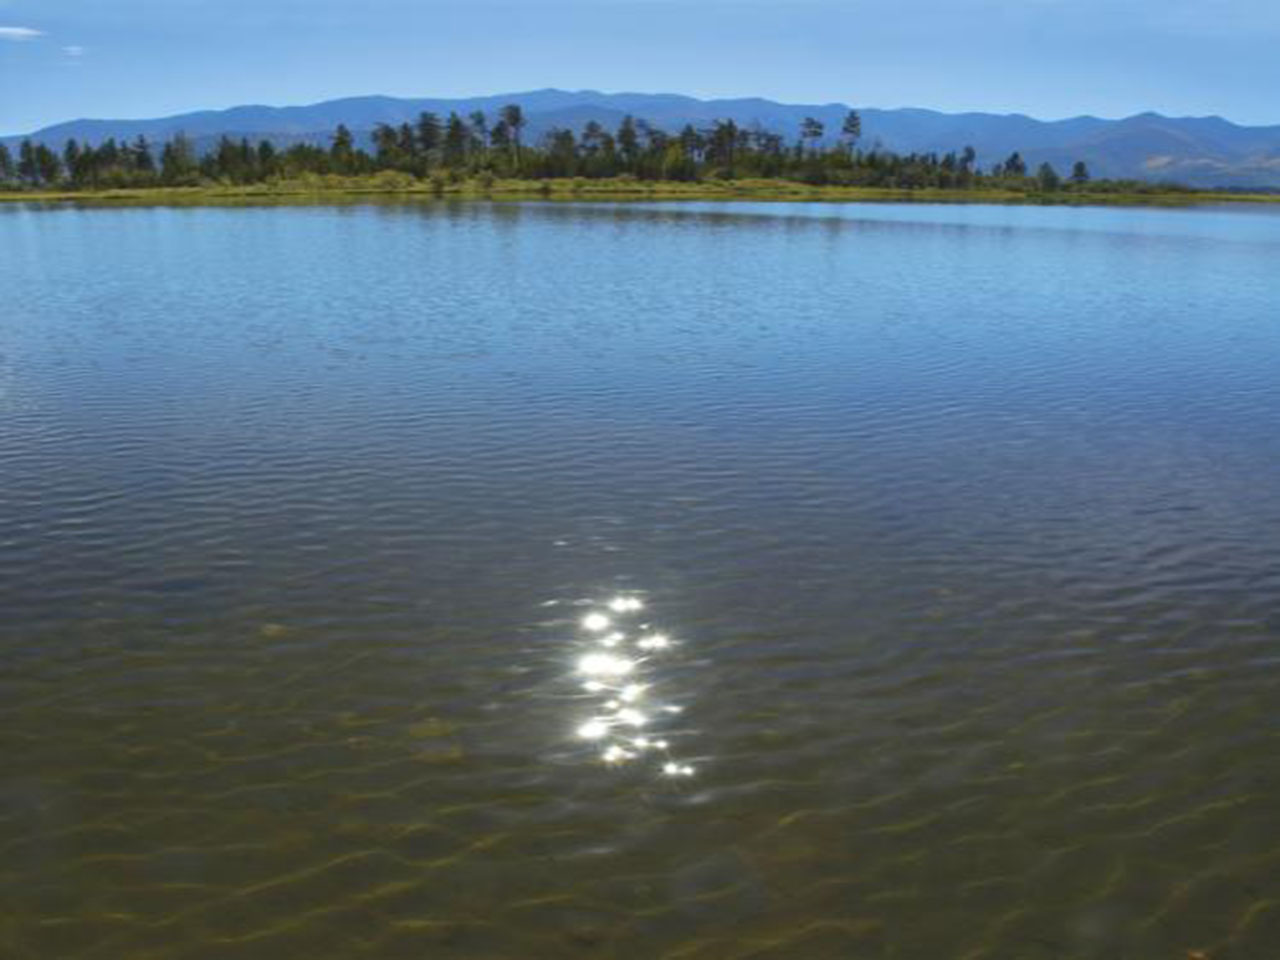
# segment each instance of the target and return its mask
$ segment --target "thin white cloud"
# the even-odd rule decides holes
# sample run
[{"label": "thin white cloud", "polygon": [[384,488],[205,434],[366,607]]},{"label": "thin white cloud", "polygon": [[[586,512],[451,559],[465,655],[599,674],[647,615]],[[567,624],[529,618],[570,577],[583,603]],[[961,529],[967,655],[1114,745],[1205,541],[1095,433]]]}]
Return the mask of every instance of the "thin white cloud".
[{"label": "thin white cloud", "polygon": [[0,40],[6,40],[19,42],[29,40],[43,35],[42,31],[26,27],[6,26],[0,26]]},{"label": "thin white cloud", "polygon": [[76,58],[82,57],[86,52],[86,48],[80,45],[68,45],[62,47],[62,50],[65,55],[69,57]]}]

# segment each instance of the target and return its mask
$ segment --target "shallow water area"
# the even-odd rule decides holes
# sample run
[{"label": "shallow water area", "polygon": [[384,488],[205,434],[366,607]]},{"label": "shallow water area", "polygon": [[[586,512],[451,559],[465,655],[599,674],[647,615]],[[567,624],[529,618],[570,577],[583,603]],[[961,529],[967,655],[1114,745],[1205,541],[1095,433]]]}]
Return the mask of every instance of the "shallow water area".
[{"label": "shallow water area", "polygon": [[0,209],[0,921],[0,958],[184,958],[1116,958],[1273,960],[1280,926],[1280,210],[1242,206],[1188,210],[779,203],[421,203],[278,208]]}]

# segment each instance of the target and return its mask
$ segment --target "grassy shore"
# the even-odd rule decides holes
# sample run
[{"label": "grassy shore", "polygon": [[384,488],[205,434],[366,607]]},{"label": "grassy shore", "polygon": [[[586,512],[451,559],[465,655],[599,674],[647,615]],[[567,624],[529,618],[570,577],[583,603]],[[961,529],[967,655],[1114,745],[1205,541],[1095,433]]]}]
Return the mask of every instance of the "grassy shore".
[{"label": "grassy shore", "polygon": [[920,189],[916,190],[812,185],[775,179],[689,182],[635,180],[630,178],[534,180],[477,178],[420,180],[405,175],[384,173],[368,177],[312,177],[246,185],[208,185],[192,187],[151,187],[96,190],[0,191],[0,201],[94,204],[199,205],[270,202],[326,202],[356,200],[453,198],[458,199],[648,200],[698,200],[938,202],[1023,204],[1132,205],[1187,205],[1230,202],[1280,202],[1280,194],[1256,194],[1197,191],[1114,192],[1072,188],[1049,193],[989,188],[970,190]]}]

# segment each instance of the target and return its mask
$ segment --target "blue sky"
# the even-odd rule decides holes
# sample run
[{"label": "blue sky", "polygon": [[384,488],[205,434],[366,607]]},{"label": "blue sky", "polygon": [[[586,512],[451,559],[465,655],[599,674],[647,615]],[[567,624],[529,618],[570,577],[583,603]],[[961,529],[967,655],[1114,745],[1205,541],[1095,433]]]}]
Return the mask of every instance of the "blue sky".
[{"label": "blue sky", "polygon": [[1048,119],[1087,113],[1114,118],[1150,109],[1176,115],[1219,114],[1243,123],[1280,124],[1280,0],[911,0],[904,2],[832,0],[241,0],[0,0],[0,134],[20,133],[77,117],[146,117],[246,103],[292,104],[352,95],[453,96],[553,87],[686,93],[697,96],[761,96],[798,103],[837,101],[866,106],[1021,112]]}]

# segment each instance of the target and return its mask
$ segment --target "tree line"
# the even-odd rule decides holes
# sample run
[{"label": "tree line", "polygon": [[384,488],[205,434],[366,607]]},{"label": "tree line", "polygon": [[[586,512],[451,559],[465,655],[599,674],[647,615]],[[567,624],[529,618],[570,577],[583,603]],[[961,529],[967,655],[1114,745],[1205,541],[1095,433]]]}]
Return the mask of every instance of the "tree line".
[{"label": "tree line", "polygon": [[[1081,189],[1092,180],[1085,164],[1079,161],[1065,177],[1046,162],[1032,171],[1018,152],[983,169],[972,146],[951,152],[898,154],[875,145],[864,149],[860,115],[851,110],[832,137],[821,120],[805,118],[794,141],[758,126],[745,127],[727,119],[702,130],[688,124],[674,134],[627,115],[613,131],[592,120],[579,130],[553,129],[533,144],[525,143],[526,118],[518,105],[507,105],[491,118],[483,112],[443,117],[424,111],[413,123],[379,124],[363,145],[344,124],[337,127],[326,146],[303,142],[280,148],[265,138],[257,143],[225,136],[203,153],[182,133],[157,146],[142,136],[125,143],[110,138],[96,145],[69,140],[61,151],[24,139],[14,154],[0,143],[0,184],[8,188],[89,190],[128,187],[254,184],[316,175],[365,176],[391,171],[420,179],[509,178],[539,179],[628,177],[649,181],[690,181],[777,178],[817,185],[957,189],[1007,188],[1040,192]],[[1095,182],[1089,189],[1152,188],[1150,184]]]}]

